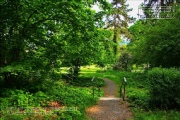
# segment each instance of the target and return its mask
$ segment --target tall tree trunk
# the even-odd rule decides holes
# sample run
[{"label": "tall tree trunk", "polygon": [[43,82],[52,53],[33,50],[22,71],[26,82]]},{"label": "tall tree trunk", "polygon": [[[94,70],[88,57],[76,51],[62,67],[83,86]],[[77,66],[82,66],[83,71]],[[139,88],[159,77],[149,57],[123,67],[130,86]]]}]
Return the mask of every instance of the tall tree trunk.
[{"label": "tall tree trunk", "polygon": [[76,59],[72,62],[73,67],[72,65],[72,67],[70,73],[71,71],[71,78],[73,78],[73,80],[76,80],[78,77],[80,69],[80,59],[78,58]]},{"label": "tall tree trunk", "polygon": [[113,46],[113,50],[115,58],[116,58],[117,52],[117,33],[115,28],[114,32],[113,41],[114,45]]}]

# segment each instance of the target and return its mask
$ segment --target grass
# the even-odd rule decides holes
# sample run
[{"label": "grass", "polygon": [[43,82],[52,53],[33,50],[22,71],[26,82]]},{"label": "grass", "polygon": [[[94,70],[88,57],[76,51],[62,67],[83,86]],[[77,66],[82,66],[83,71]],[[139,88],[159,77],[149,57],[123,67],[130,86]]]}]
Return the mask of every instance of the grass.
[{"label": "grass", "polygon": [[90,66],[86,67],[82,67],[81,69],[80,76],[85,76],[93,78],[94,77],[99,78],[97,77],[102,78],[107,78],[112,80],[118,84],[120,84],[121,79],[119,79],[123,76],[120,76],[120,72],[119,71],[115,71],[108,69],[109,70],[104,70],[101,68],[100,68],[93,66],[92,67]]}]

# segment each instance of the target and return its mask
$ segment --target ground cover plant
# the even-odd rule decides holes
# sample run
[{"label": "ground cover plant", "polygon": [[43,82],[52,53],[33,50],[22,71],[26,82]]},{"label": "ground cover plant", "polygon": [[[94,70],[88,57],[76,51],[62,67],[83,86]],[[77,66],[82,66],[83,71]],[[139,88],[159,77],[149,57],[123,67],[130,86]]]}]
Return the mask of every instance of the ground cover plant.
[{"label": "ground cover plant", "polygon": [[[89,84],[86,85],[82,79],[82,83],[85,85],[80,87],[72,85],[61,80],[56,81],[50,80],[44,80],[41,84],[37,83],[39,84],[34,83],[28,86],[24,87],[25,88],[21,90],[15,89],[5,89],[1,90],[1,94],[0,103],[1,109],[0,116],[2,120],[11,119],[15,119],[19,120],[24,119],[69,119],[67,120],[76,119],[85,119],[85,109],[90,106],[94,105],[97,101],[99,96],[98,89],[95,89],[94,96],[92,96],[92,89]],[[100,95],[102,96],[103,92],[101,91]],[[89,87],[84,87],[84,86],[88,86]]]},{"label": "ground cover plant", "polygon": [[[134,111],[134,119],[137,120],[176,120],[180,119],[178,107],[178,103],[173,100],[173,99],[178,100],[179,95],[176,91],[176,88],[177,90],[179,85],[177,82],[179,78],[179,73],[178,69],[174,69],[154,68],[156,69],[149,70],[147,74],[147,72],[143,73],[129,73],[130,76],[126,79],[130,82],[128,83],[127,84],[127,99],[130,103],[130,108],[131,106],[133,113]],[[163,79],[163,75],[165,76],[164,80],[161,79]],[[171,105],[176,104],[176,107]],[[169,102],[164,102],[167,101],[170,100]],[[172,90],[171,86],[172,87],[174,88]],[[171,92],[174,91],[173,93]]]}]

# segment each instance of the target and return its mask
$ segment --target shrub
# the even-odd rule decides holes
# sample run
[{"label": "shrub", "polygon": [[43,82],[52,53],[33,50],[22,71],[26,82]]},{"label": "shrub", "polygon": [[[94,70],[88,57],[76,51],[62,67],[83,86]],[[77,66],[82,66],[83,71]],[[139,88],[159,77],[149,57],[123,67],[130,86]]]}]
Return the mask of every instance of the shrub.
[{"label": "shrub", "polygon": [[116,63],[114,64],[113,69],[116,70],[126,71],[130,71],[131,67],[130,66],[130,61],[132,58],[132,56],[127,52],[123,52]]},{"label": "shrub", "polygon": [[[3,116],[2,119],[13,119],[13,118],[18,120],[27,119],[60,119],[77,120],[85,118],[85,109],[90,106],[96,103],[98,99],[98,93],[96,89],[95,95],[93,98],[92,94],[92,90],[91,88],[81,87],[76,87],[67,84],[62,81],[53,81],[55,82],[48,81],[44,82],[42,82],[41,88],[43,87],[44,91],[40,91],[33,93],[27,92],[22,90],[12,89],[8,89],[4,90],[1,94],[0,103],[0,117]],[[53,109],[57,106],[53,107],[49,103],[53,101],[56,101],[60,103],[59,107],[67,107],[68,109],[61,110],[61,108]],[[46,111],[46,108],[50,108],[52,107],[54,108],[50,111]],[[39,110],[36,114],[35,110]],[[77,108],[78,109],[73,109],[73,108]],[[9,114],[9,113],[13,113],[14,114]]]},{"label": "shrub", "polygon": [[173,68],[169,69],[161,68],[155,68],[148,72],[150,83],[150,94],[151,98],[150,102],[151,106],[156,107],[163,109],[167,109],[176,108],[180,107],[180,91],[179,93],[180,87],[180,71],[177,69]]},{"label": "shrub", "polygon": [[47,94],[53,96],[55,100],[60,101],[64,104],[66,105],[81,106],[85,106],[92,105],[92,103],[93,103],[98,99],[97,94],[94,100],[93,97],[91,94],[92,90],[89,88],[77,88],[72,86],[68,86],[62,82],[58,81],[59,82],[55,82],[52,88],[47,91]]},{"label": "shrub", "polygon": [[138,107],[142,109],[146,109],[147,110],[149,106],[148,102],[149,100],[149,91],[144,89],[131,89],[129,88],[127,93],[128,95],[129,102],[131,103],[131,106]]},{"label": "shrub", "polygon": [[122,76],[125,76],[127,80],[126,86],[127,84],[126,90],[126,94],[131,107],[139,108],[143,110],[148,110],[149,108],[149,101],[150,97],[149,92],[149,83],[147,73],[135,73],[123,72],[126,73]]},{"label": "shrub", "polygon": [[0,72],[1,76],[0,74],[2,80],[3,80],[1,84],[3,84],[3,87],[13,88],[11,87],[19,88],[23,86],[21,86],[23,82],[22,80],[25,75],[26,75],[26,71],[23,66],[19,65],[8,65],[8,66],[0,68]]},{"label": "shrub", "polygon": [[8,90],[4,91],[3,96],[4,97],[8,100],[4,100],[4,98],[1,98],[0,101],[0,106],[9,106],[7,105],[12,106],[23,107],[27,107],[29,105],[33,104],[33,98],[32,94],[28,93],[30,92],[25,92],[21,90],[14,90],[6,89]]}]

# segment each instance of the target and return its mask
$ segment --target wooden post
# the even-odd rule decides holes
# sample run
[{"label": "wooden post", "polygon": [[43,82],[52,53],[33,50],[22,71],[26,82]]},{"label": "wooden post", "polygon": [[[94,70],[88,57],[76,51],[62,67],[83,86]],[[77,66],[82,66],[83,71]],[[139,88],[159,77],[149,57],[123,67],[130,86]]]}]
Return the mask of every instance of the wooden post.
[{"label": "wooden post", "polygon": [[93,83],[93,99],[94,97],[94,81]]},{"label": "wooden post", "polygon": [[100,85],[98,85],[98,90],[99,96],[100,98]]},{"label": "wooden post", "polygon": [[125,76],[124,78],[124,82],[123,80],[124,86],[124,90],[123,101],[125,101],[125,94],[126,90],[125,92],[126,82],[127,82]]},{"label": "wooden post", "polygon": [[92,81],[93,88],[92,89],[93,99],[94,97],[94,78],[96,77],[93,77],[91,81]]},{"label": "wooden post", "polygon": [[123,82],[120,86],[120,97],[122,97],[122,90]]}]

